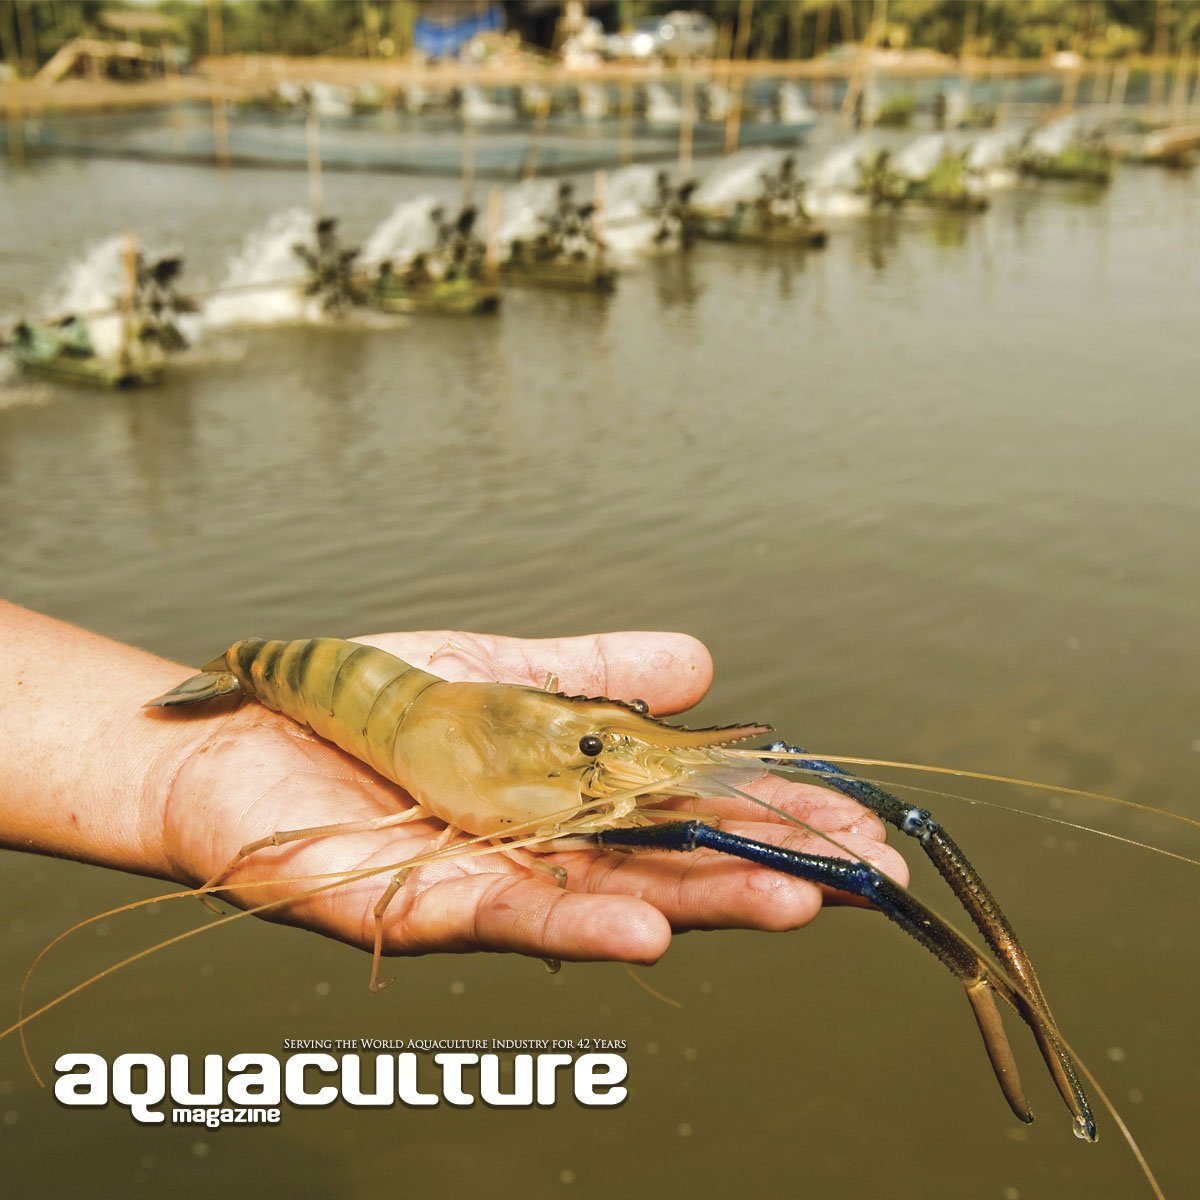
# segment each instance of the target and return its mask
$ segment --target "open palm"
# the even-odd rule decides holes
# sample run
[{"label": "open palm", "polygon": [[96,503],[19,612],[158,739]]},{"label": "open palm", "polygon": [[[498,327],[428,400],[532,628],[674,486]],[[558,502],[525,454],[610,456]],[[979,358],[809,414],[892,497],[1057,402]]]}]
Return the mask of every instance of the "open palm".
[{"label": "open palm", "polygon": [[[438,951],[505,950],[555,959],[654,962],[667,948],[672,930],[739,927],[776,930],[801,927],[814,918],[823,903],[848,899],[811,884],[707,852],[626,854],[586,850],[546,854],[545,861],[566,871],[567,885],[463,836],[410,873],[385,912],[383,952],[409,955]],[[235,859],[241,847],[275,832],[345,823],[360,825],[409,810],[414,804],[403,790],[288,719],[251,702],[234,712],[204,717],[157,712],[151,719],[206,721],[211,731],[176,772],[164,810],[163,845],[179,879],[196,885],[210,879]],[[361,638],[423,668],[452,679],[518,681],[540,687],[552,673],[567,693],[645,700],[658,715],[679,712],[701,699],[711,681],[711,661],[703,646],[683,634],[627,633],[533,641],[438,631]],[[223,881],[234,888],[222,895],[244,908],[271,905],[264,914],[368,949],[374,940],[374,907],[398,869],[441,845],[442,822],[421,818],[386,828],[308,838],[259,850],[235,864]],[[883,823],[849,799],[824,789],[767,776],[747,789],[901,881],[908,879],[904,861],[883,842]],[[680,801],[670,807],[718,816],[725,827],[753,838],[822,854],[838,853],[826,840],[743,799]]]}]

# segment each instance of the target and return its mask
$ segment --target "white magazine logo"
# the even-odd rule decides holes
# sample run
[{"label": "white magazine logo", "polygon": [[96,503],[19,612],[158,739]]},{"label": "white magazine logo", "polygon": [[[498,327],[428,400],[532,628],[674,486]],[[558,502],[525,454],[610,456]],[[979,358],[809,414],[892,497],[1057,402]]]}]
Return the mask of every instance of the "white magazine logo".
[{"label": "white magazine logo", "polygon": [[340,1101],[354,1107],[429,1107],[433,1106],[554,1107],[564,1093],[587,1108],[619,1106],[627,1097],[628,1062],[617,1053],[522,1053],[508,1056],[508,1070],[502,1070],[501,1056],[494,1053],[437,1053],[430,1057],[408,1052],[374,1055],[315,1053],[293,1054],[282,1060],[269,1053],[240,1053],[226,1060],[217,1054],[205,1055],[197,1070],[187,1055],[122,1054],[112,1062],[94,1053],[66,1053],[56,1060],[55,1098],[69,1107],[103,1107],[113,1103],[127,1108],[139,1124],[163,1124],[168,1117],[161,1106],[170,1107],[172,1124],[279,1123],[281,1105],[322,1108]]}]

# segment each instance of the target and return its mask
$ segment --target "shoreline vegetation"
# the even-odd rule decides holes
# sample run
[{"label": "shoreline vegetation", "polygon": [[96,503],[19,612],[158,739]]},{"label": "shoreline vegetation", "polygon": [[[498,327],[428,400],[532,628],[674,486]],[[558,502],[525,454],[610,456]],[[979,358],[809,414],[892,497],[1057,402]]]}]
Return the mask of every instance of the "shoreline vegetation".
[{"label": "shoreline vegetation", "polygon": [[[1122,97],[1130,73],[1148,76],[1150,107],[1200,94],[1200,0],[853,0],[594,0],[557,5],[504,0],[453,3],[448,0],[307,0],[299,5],[268,0],[172,0],[131,6],[119,0],[25,0],[0,5],[0,109],[10,121],[23,115],[131,109],[185,103],[252,103],[284,84],[371,88],[387,107],[404,88],[506,87],[611,84],[626,92],[638,84],[718,82],[740,94],[743,82],[769,77],[790,81],[885,81],[959,76],[966,82],[1046,76],[1062,80],[1063,103],[1072,104],[1084,79],[1096,95],[1115,79]],[[681,8],[704,14],[712,33],[703,58],[667,62],[659,57],[612,60],[611,54],[632,52],[610,38]],[[437,51],[429,30],[454,29],[462,13],[488,11],[488,28],[447,44],[459,57],[430,61],[420,50]]]}]

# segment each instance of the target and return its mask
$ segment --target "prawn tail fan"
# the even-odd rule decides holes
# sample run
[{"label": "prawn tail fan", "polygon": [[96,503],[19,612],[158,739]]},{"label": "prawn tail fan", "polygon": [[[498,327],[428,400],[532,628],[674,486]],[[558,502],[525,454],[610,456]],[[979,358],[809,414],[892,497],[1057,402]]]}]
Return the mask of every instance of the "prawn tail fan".
[{"label": "prawn tail fan", "polygon": [[242,686],[235,674],[226,670],[206,670],[186,680],[173,689],[147,702],[145,708],[168,708],[201,704],[224,697],[242,694]]}]

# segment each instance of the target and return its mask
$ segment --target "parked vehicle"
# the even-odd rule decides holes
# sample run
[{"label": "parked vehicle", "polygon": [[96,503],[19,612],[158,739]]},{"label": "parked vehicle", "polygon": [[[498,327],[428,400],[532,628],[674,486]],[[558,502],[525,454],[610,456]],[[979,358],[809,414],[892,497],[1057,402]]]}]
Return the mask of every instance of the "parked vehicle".
[{"label": "parked vehicle", "polygon": [[624,32],[613,35],[608,39],[607,52],[610,58],[632,58],[645,60],[650,58],[679,59],[694,57],[711,57],[716,49],[717,29],[713,20],[704,13],[685,11],[673,11],[664,16],[643,20],[630,32]]}]

